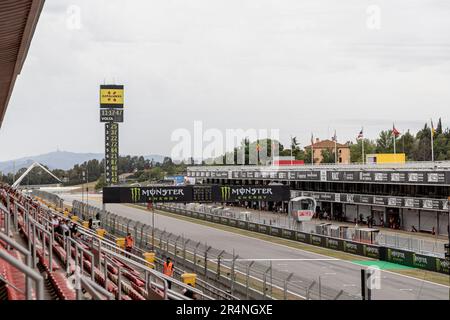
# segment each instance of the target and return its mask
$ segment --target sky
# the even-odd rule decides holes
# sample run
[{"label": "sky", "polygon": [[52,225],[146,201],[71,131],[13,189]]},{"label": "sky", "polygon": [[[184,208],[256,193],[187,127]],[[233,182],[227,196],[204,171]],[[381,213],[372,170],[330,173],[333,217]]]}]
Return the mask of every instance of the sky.
[{"label": "sky", "polygon": [[58,150],[78,152],[104,152],[104,125],[99,122],[99,85],[105,83],[125,84],[125,120],[119,128],[121,154],[170,154],[176,143],[170,139],[173,132],[184,128],[193,134],[194,121],[202,121],[203,129],[279,129],[281,142],[287,144],[291,135],[297,137],[302,146],[308,145],[312,132],[317,138],[328,139],[336,132],[339,142],[354,140],[363,126],[366,138],[375,139],[379,131],[392,128],[393,122],[400,132],[410,129],[415,132],[427,121],[441,117],[445,126],[450,126],[450,1],[446,0],[206,0],[46,0],[26,62],[16,83],[0,133],[0,161]]}]

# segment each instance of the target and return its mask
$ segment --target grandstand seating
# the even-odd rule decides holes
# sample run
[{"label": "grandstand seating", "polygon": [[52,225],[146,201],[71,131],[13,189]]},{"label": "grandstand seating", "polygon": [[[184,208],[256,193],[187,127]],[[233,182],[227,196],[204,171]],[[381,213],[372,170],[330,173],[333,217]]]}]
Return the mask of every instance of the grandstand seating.
[{"label": "grandstand seating", "polygon": [[[68,243],[66,237],[55,232],[50,222],[53,215],[65,219],[61,211],[51,209],[45,205],[42,199],[34,199],[6,185],[0,185],[0,233],[6,234],[6,230],[8,219],[10,228],[9,239],[27,251],[30,247],[36,252],[36,269],[45,281],[45,299],[72,300],[77,298],[76,291],[70,283],[69,278],[76,272],[75,264],[81,267],[81,273],[88,279],[92,273],[94,282],[99,286],[105,288],[117,299],[119,295],[119,279],[118,268],[121,268],[120,299],[127,300],[163,299],[165,293],[158,288],[151,289],[138,271],[120,259],[120,253],[108,257],[107,270],[105,276],[104,264],[92,261],[93,254],[98,255],[98,251],[78,237],[72,238]],[[13,266],[5,260],[0,259],[0,299],[13,300],[26,300],[26,277],[23,271]],[[27,262],[22,253],[9,247],[8,243],[0,240],[0,250],[17,259],[26,267]],[[49,232],[52,236],[52,248],[49,247]],[[102,254],[98,259],[102,262],[106,255],[102,252]],[[67,262],[67,249],[70,254],[70,260]],[[31,297],[36,298],[35,287]],[[52,260],[50,269],[50,250],[52,254]],[[91,241],[95,241],[96,237],[92,236]],[[17,230],[14,226],[17,218]],[[151,270],[155,275],[157,271]],[[33,232],[31,225],[35,227]]]}]

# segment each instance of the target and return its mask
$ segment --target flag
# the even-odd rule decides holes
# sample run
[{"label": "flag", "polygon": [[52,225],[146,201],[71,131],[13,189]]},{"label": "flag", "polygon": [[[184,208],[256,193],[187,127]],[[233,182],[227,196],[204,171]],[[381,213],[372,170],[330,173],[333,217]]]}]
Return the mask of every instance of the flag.
[{"label": "flag", "polygon": [[295,140],[297,139],[295,137],[291,137],[291,149],[295,149],[295,148],[298,144],[298,142],[297,144]]},{"label": "flag", "polygon": [[259,152],[261,149],[261,147],[259,143],[257,143],[256,146],[256,150]]},{"label": "flag", "polygon": [[314,143],[314,138],[312,133],[311,135],[311,145],[315,144]]},{"label": "flag", "polygon": [[431,121],[431,131],[433,138],[435,136],[436,132],[436,131],[434,127],[432,119]]},{"label": "flag", "polygon": [[362,128],[357,137],[357,140],[362,139],[364,138],[363,134],[363,130]]},{"label": "flag", "polygon": [[334,132],[334,136],[332,137],[332,141],[337,142],[337,140],[336,129]]},{"label": "flag", "polygon": [[400,132],[396,129],[394,124],[393,123],[392,135],[395,135],[393,136],[398,137],[400,134]]}]

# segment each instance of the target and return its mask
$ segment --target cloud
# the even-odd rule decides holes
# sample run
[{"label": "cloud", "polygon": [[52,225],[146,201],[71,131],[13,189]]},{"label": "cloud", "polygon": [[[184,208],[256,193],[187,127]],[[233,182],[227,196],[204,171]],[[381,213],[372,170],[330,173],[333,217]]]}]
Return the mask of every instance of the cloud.
[{"label": "cloud", "polygon": [[[206,127],[224,129],[231,128],[280,129],[283,140],[295,134],[303,144],[308,143],[311,132],[323,138],[330,137],[336,128],[340,140],[353,139],[361,126],[368,127],[367,134],[375,135],[394,121],[405,128],[419,129],[428,118],[448,115],[450,71],[450,26],[448,1],[394,1],[276,0],[194,0],[190,1],[172,0],[81,0],[76,2],[65,0],[47,0],[25,65],[16,85],[0,135],[0,160],[62,148],[73,151],[101,152],[103,148],[103,125],[98,122],[98,85],[107,81],[125,84],[125,122],[120,125],[120,153],[142,154],[153,153],[169,154],[173,145],[170,141],[170,133],[177,128],[192,129],[194,120],[203,120]],[[379,5],[381,16],[380,30],[371,30],[366,27],[368,5]],[[68,28],[67,22],[73,12],[67,9],[74,4],[80,9],[80,29]]]}]

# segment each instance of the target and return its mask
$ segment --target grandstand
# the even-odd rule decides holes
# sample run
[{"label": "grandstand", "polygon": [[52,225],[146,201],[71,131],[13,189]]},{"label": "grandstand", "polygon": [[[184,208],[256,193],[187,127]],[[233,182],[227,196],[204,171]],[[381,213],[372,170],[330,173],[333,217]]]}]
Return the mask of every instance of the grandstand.
[{"label": "grandstand", "polygon": [[[156,270],[156,261],[146,258],[152,256],[137,248],[130,253],[125,251],[118,240],[110,235],[106,236],[103,229],[91,230],[77,220],[77,216],[40,198],[33,198],[7,185],[0,185],[0,300],[27,300],[31,299],[46,300],[81,300],[85,299],[104,300],[118,299],[123,300],[190,300],[182,293],[190,290],[195,293],[198,299],[207,300],[218,298],[231,298],[219,289],[209,290],[209,294],[187,284],[190,281],[182,281],[185,277],[181,274],[179,279],[170,277]],[[60,234],[56,232],[52,223],[55,218],[64,221],[70,220],[77,225],[78,233]],[[167,285],[172,281],[172,289]]]}]

